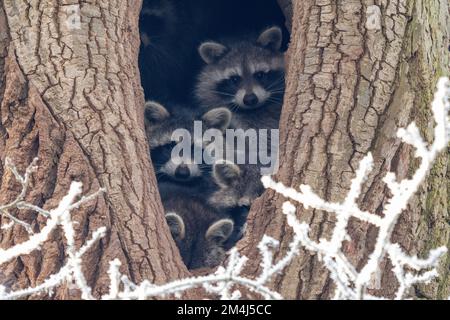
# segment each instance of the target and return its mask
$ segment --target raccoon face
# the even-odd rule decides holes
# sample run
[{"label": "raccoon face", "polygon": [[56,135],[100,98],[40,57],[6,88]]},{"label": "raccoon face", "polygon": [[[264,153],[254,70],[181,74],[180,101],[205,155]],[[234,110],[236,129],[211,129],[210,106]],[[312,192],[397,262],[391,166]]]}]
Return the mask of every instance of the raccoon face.
[{"label": "raccoon face", "polygon": [[223,210],[229,212],[244,211],[248,212],[253,201],[263,193],[264,189],[262,184],[260,181],[260,174],[258,168],[249,165],[240,167],[229,161],[222,160],[215,163],[213,170],[213,177],[219,189],[211,195],[208,200],[209,204],[219,210]]},{"label": "raccoon face", "polygon": [[222,44],[214,42],[205,42],[199,48],[200,57],[208,64],[201,73],[196,90],[197,99],[205,106],[210,107],[221,105],[226,105],[233,111],[257,109],[270,103],[281,104],[284,92],[284,58],[280,50],[282,42],[282,30],[278,27],[272,27],[261,33],[255,44],[248,42],[239,42],[228,47]]},{"label": "raccoon face", "polygon": [[[151,157],[159,180],[166,178],[179,182],[189,182],[202,177],[210,169],[205,165],[194,163],[194,139],[191,139],[191,157],[186,157],[182,154],[176,154],[173,151],[179,141],[172,141],[172,135],[175,130],[182,129],[192,133],[195,116],[193,112],[185,107],[177,107],[174,112],[170,113],[165,107],[158,103],[153,101],[147,101],[145,107],[145,123],[146,131],[151,151]],[[216,108],[204,114],[201,118],[205,129],[215,128],[223,131],[227,128],[231,120],[231,112],[225,108]]]},{"label": "raccoon face", "polygon": [[173,237],[177,244],[184,262],[190,270],[204,267],[213,268],[219,265],[224,259],[226,255],[226,251],[224,245],[231,235],[233,231],[234,225],[233,221],[229,219],[222,219],[211,223],[206,230],[202,230],[202,232],[194,232],[194,230],[189,230],[181,216],[175,213],[167,213],[166,219]]}]

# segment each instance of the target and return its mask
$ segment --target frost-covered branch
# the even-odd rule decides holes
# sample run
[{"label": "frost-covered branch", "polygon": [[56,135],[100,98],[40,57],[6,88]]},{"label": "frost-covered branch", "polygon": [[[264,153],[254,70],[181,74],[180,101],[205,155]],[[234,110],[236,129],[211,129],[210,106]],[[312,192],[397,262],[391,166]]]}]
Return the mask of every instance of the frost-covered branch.
[{"label": "frost-covered branch", "polygon": [[[8,157],[5,160],[5,165],[6,169],[10,171],[21,185],[21,191],[15,199],[11,202],[5,205],[0,205],[0,216],[5,217],[10,220],[10,223],[6,224],[1,227],[2,230],[6,230],[13,227],[16,224],[22,226],[29,234],[33,233],[31,226],[27,223],[17,218],[9,212],[10,210],[15,209],[25,208],[33,205],[25,203],[25,197],[29,188],[30,180],[32,173],[37,170],[36,164],[39,159],[35,158],[26,170],[24,176],[20,175],[17,169]],[[48,216],[48,212],[44,210],[40,210],[39,213]]]},{"label": "frost-covered branch", "polygon": [[[48,211],[25,202],[25,197],[29,188],[30,178],[33,172],[37,169],[36,164],[37,160],[36,158],[28,168],[22,177],[9,159],[6,159],[6,169],[10,170],[21,185],[21,191],[14,201],[6,205],[0,206],[1,215],[12,221],[1,229],[11,228],[16,224],[25,228],[30,234],[29,239],[8,249],[0,249],[0,266],[5,263],[23,255],[27,255],[36,250],[40,250],[42,244],[49,239],[51,233],[59,226],[61,226],[67,241],[67,245],[68,259],[64,267],[56,274],[51,276],[41,284],[35,287],[17,291],[8,291],[5,287],[0,285],[0,300],[9,299],[16,299],[39,293],[49,293],[58,286],[66,282],[75,284],[81,291],[83,299],[93,299],[90,288],[87,284],[81,269],[82,255],[97,241],[104,236],[106,232],[106,228],[101,228],[94,232],[91,239],[84,246],[77,250],[75,246],[75,232],[73,227],[74,223],[71,219],[70,212],[79,207],[84,203],[96,198],[102,190],[80,200],[75,202],[75,199],[81,194],[82,188],[82,184],[78,182],[73,182],[67,194],[60,202],[57,208]],[[33,210],[48,218],[45,225],[38,234],[33,234],[31,226],[27,223],[18,219],[10,214],[9,211],[14,209],[19,210]]]},{"label": "frost-covered branch", "polygon": [[[373,167],[373,158],[371,153],[361,161],[360,166],[351,184],[350,190],[342,204],[332,203],[327,202],[314,193],[309,186],[300,186],[300,192],[275,182],[269,176],[263,179],[264,185],[292,200],[300,203],[306,208],[311,208],[335,214],[337,221],[330,241],[322,239],[317,243],[308,237],[309,225],[298,221],[295,214],[296,208],[290,203],[286,203],[283,210],[288,217],[289,224],[302,239],[302,245],[311,251],[316,252],[323,261],[336,285],[336,298],[356,299],[373,298],[366,293],[372,278],[379,276],[381,261],[387,257],[392,261],[394,274],[399,282],[399,286],[396,296],[397,300],[404,298],[409,288],[416,283],[429,282],[438,275],[437,270],[440,258],[447,252],[447,248],[443,247],[431,251],[429,258],[423,259],[406,255],[400,248],[398,244],[391,243],[391,236],[401,214],[407,207],[408,202],[417,190],[429,171],[439,152],[443,151],[448,145],[450,137],[450,123],[448,118],[449,108],[449,81],[446,77],[439,81],[432,109],[436,125],[434,129],[434,141],[431,146],[427,146],[414,122],[406,128],[398,130],[398,137],[415,148],[417,157],[421,159],[421,164],[411,179],[405,179],[399,182],[395,173],[388,173],[384,179],[392,195],[385,206],[383,212],[383,217],[367,212],[363,212],[357,207],[356,200],[360,194],[362,185]],[[348,220],[353,217],[371,224],[379,228],[374,250],[370,255],[368,261],[359,272],[354,268],[341,250],[344,241],[350,238],[347,232]],[[417,273],[405,272],[407,268],[414,269]]]}]

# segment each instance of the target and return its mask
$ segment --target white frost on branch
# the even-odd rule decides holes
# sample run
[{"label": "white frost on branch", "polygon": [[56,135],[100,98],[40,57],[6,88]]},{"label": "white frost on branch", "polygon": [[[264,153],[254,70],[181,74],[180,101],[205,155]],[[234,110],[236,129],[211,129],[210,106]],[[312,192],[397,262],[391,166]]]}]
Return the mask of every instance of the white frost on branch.
[{"label": "white frost on branch", "polygon": [[[242,274],[249,258],[242,255],[235,249],[231,250],[226,266],[219,268],[214,274],[177,280],[163,285],[156,285],[146,280],[137,285],[119,271],[121,263],[118,259],[111,261],[108,273],[110,281],[109,292],[101,299],[147,299],[157,297],[180,297],[182,293],[194,288],[203,287],[208,293],[217,295],[222,299],[238,299],[242,297],[241,288],[243,287],[268,299],[283,299],[281,295],[270,288],[270,281],[287,267],[299,253],[302,247],[318,254],[331,276],[336,286],[335,299],[378,299],[384,297],[375,297],[366,292],[373,278],[380,275],[380,264],[383,259],[389,258],[393,266],[393,271],[399,282],[396,298],[401,299],[408,295],[408,288],[417,283],[428,282],[437,276],[437,267],[442,256],[447,252],[447,248],[443,247],[431,251],[427,260],[407,255],[398,244],[391,242],[391,235],[401,214],[425,177],[438,153],[446,148],[450,139],[449,102],[449,79],[440,79],[432,109],[436,125],[434,130],[435,140],[429,148],[419,133],[417,126],[413,123],[406,129],[399,130],[398,136],[406,143],[412,145],[416,150],[416,156],[421,159],[421,165],[412,178],[397,182],[396,174],[390,173],[384,179],[392,195],[384,209],[382,217],[359,209],[356,202],[361,192],[362,186],[374,166],[371,153],[362,160],[343,203],[331,203],[322,199],[308,186],[300,186],[300,192],[275,182],[269,177],[262,178],[264,185],[291,200],[300,203],[306,208],[311,208],[335,214],[337,221],[330,240],[322,239],[316,243],[309,236],[310,225],[304,223],[300,223],[296,216],[296,208],[290,201],[283,204],[283,213],[287,215],[288,224],[293,228],[294,235],[288,251],[282,258],[275,262],[273,253],[279,246],[279,241],[265,235],[258,247],[261,255],[261,274],[250,279]],[[70,283],[81,291],[82,299],[94,299],[81,268],[83,254],[106,233],[106,228],[101,228],[92,234],[92,239],[77,251],[74,241],[75,233],[70,215],[71,210],[96,197],[98,193],[72,204],[81,191],[81,183],[73,183],[68,193],[55,210],[47,211],[29,204],[24,201],[31,173],[36,169],[35,160],[22,177],[8,159],[6,166],[22,185],[22,191],[12,203],[0,207],[0,214],[11,221],[1,227],[6,230],[16,225],[24,227],[31,234],[28,241],[5,250],[0,249],[0,265],[15,258],[39,249],[41,244],[48,239],[50,232],[60,225],[67,240],[67,262],[57,274],[53,275],[36,287],[17,291],[7,291],[5,287],[0,286],[0,299],[16,299],[39,293],[51,294],[54,289],[65,283]],[[350,239],[346,229],[351,218],[355,218],[378,227],[379,232],[375,247],[366,264],[358,271],[350,262],[342,251],[343,242]],[[34,235],[30,225],[18,219],[9,212],[14,209],[35,211],[47,218],[47,224],[39,233]]]},{"label": "white frost on branch", "polygon": [[[351,184],[350,190],[342,204],[326,202],[313,192],[309,186],[300,186],[300,192],[275,182],[270,177],[266,177],[262,180],[266,188],[270,188],[292,200],[301,203],[306,209],[310,208],[324,211],[335,214],[337,221],[332,233],[331,240],[321,239],[317,242],[310,239],[309,234],[309,225],[299,222],[295,214],[297,209],[288,201],[283,207],[283,211],[288,217],[288,223],[294,230],[296,234],[301,236],[303,246],[307,249],[318,254],[336,284],[336,299],[354,299],[375,298],[366,293],[372,279],[380,276],[380,265],[383,259],[387,257],[392,261],[394,273],[399,283],[395,299],[403,299],[408,293],[408,289],[416,283],[427,282],[438,276],[437,268],[441,257],[447,252],[447,247],[441,247],[430,252],[429,258],[423,260],[416,257],[411,257],[404,253],[398,244],[391,243],[391,237],[398,220],[403,211],[407,209],[407,204],[425,178],[439,152],[443,151],[448,146],[450,135],[450,122],[448,118],[449,108],[449,81],[446,77],[438,82],[438,88],[432,107],[435,122],[434,141],[431,146],[427,146],[420,133],[415,123],[410,124],[407,129],[400,129],[397,136],[416,149],[416,157],[421,158],[421,164],[411,179],[407,179],[397,182],[397,176],[392,172],[387,174],[384,180],[392,195],[385,206],[382,217],[368,212],[363,212],[358,208],[356,200],[360,194],[363,183],[373,167],[373,159],[371,153],[361,161],[360,166]],[[341,250],[344,240],[349,239],[347,228],[349,220],[353,217],[378,227],[378,234],[374,251],[370,254],[367,262],[360,271],[356,270]],[[405,270],[414,269],[416,273]]]},{"label": "white frost on branch", "polygon": [[[261,263],[262,273],[255,279],[246,278],[242,274],[243,270],[248,260],[248,258],[239,254],[238,249],[232,249],[229,255],[228,263],[225,267],[221,267],[213,274],[200,277],[195,277],[174,281],[170,283],[162,285],[154,285],[147,281],[142,282],[140,285],[135,285],[125,276],[120,274],[119,269],[121,263],[117,260],[111,261],[109,273],[111,281],[110,292],[102,298],[106,300],[115,299],[138,299],[140,300],[157,297],[167,297],[171,295],[179,296],[182,293],[193,288],[202,287],[210,294],[216,295],[225,300],[236,300],[241,298],[241,292],[234,288],[238,285],[246,288],[252,292],[259,294],[269,300],[278,300],[283,298],[280,294],[270,289],[267,285],[270,280],[287,266],[299,252],[300,246],[300,238],[296,235],[290,245],[290,249],[283,259],[274,264],[272,251],[278,248],[280,242],[270,237],[264,236],[258,247],[263,258]],[[119,290],[122,285],[123,289]]]}]

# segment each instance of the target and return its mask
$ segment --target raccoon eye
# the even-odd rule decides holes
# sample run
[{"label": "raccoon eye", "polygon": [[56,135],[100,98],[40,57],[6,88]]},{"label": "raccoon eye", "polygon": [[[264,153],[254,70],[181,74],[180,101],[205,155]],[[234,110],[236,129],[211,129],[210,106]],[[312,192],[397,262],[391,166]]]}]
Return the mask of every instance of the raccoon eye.
[{"label": "raccoon eye", "polygon": [[259,80],[264,79],[267,75],[267,73],[262,71],[258,72],[257,71],[254,75],[255,78]]},{"label": "raccoon eye", "polygon": [[233,84],[237,84],[240,83],[241,79],[241,77],[236,75],[235,76],[231,76],[229,79],[229,81],[233,83]]}]

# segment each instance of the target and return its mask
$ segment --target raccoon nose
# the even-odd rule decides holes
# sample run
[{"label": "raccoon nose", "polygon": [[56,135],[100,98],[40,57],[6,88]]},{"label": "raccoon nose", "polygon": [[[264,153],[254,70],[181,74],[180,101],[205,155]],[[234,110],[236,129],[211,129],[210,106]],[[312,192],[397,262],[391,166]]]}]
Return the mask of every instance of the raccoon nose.
[{"label": "raccoon nose", "polygon": [[246,94],[244,97],[243,101],[246,106],[254,106],[259,103],[258,98],[254,93],[250,93],[252,94]]},{"label": "raccoon nose", "polygon": [[188,167],[184,165],[179,165],[175,171],[175,176],[176,178],[185,180],[189,178],[190,176],[190,171]]}]

